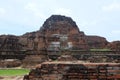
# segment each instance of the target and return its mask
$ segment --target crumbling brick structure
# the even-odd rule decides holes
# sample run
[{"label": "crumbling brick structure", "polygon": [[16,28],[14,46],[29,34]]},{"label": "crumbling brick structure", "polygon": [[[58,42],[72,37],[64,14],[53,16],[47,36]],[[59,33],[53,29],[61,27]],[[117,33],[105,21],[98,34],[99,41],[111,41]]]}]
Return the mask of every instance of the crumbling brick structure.
[{"label": "crumbling brick structure", "polygon": [[106,46],[110,49],[116,51],[120,51],[120,41],[114,41],[110,43]]},{"label": "crumbling brick structure", "polygon": [[[104,48],[108,48],[114,50],[119,50],[119,46],[116,45],[120,45],[118,43],[114,46],[115,45],[108,47],[106,46],[110,43],[103,37],[95,36],[88,36],[84,34],[85,33],[81,31],[73,20],[69,17],[67,17],[59,15],[53,15],[47,19],[41,27],[40,30],[33,32],[27,33],[23,35],[19,36],[7,35],[1,35],[0,38],[0,59],[19,59],[26,63],[31,61],[37,63],[34,61],[43,62],[42,57],[45,57],[47,61],[50,53],[51,54],[53,53],[63,55],[61,54],[66,54],[65,50],[73,50],[84,51],[88,51],[92,48],[102,49]],[[34,55],[38,55],[41,59],[37,59],[39,58]],[[30,57],[30,58],[27,57],[31,56]],[[32,60],[35,59],[37,60]],[[40,60],[42,61],[37,61]],[[80,53],[82,53],[81,51]],[[117,62],[119,62],[118,60]],[[27,60],[28,59],[30,60]]]},{"label": "crumbling brick structure", "polygon": [[86,39],[84,32],[79,31],[79,30],[76,24],[71,18],[63,16],[58,16],[54,15],[52,16],[46,20],[44,24],[43,23],[43,27],[41,27],[40,31],[45,35],[46,39],[47,48],[55,50],[56,49],[75,49],[84,50],[88,50],[88,47]]},{"label": "crumbling brick structure", "polygon": [[36,69],[31,70],[31,71],[28,76],[27,74],[24,78],[24,80],[120,80],[120,64],[114,63],[83,63],[79,61],[74,62],[73,60],[73,62],[69,61],[63,62],[65,61],[57,61],[59,62],[55,61],[57,62],[45,62],[38,66],[37,67]]},{"label": "crumbling brick structure", "polygon": [[40,52],[38,53],[42,53],[41,50],[52,49],[56,50],[63,49],[83,50],[89,50],[89,48],[104,48],[107,44],[107,40],[105,38],[96,36],[88,36],[83,33],[85,32],[80,31],[80,30],[74,21],[69,17],[67,17],[59,15],[53,15],[45,21],[43,25],[40,29],[40,30],[33,32],[27,33],[21,36],[5,35],[1,35],[0,38],[0,50],[11,50],[9,51],[15,50],[19,50],[17,51],[24,50],[34,50]]}]

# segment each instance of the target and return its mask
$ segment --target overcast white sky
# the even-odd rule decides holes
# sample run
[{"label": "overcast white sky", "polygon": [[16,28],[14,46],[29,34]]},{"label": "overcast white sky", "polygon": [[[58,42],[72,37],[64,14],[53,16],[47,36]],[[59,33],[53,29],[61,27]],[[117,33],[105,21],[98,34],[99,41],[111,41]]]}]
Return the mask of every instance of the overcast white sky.
[{"label": "overcast white sky", "polygon": [[120,0],[0,0],[0,34],[10,34],[21,35],[27,32],[30,32],[38,30],[45,20],[53,14],[59,14],[67,16],[72,17],[73,20],[76,21],[77,24],[81,31],[84,31],[86,35],[97,35],[105,37],[108,41],[119,40],[120,40]]}]

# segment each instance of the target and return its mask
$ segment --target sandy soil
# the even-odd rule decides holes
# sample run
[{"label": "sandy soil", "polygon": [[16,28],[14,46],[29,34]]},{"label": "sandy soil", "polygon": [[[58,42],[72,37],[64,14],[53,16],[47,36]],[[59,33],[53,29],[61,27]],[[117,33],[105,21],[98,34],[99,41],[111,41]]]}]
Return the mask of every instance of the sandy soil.
[{"label": "sandy soil", "polygon": [[5,77],[0,77],[0,80],[23,80],[23,76],[3,76]]}]

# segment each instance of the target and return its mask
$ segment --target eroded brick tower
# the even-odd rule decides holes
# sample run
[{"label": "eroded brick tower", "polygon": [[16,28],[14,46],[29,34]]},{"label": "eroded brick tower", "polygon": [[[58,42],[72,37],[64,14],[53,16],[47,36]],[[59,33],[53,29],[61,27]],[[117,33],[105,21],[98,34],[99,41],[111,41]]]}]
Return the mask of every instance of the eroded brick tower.
[{"label": "eroded brick tower", "polygon": [[46,37],[46,45],[48,50],[56,50],[65,49],[80,50],[88,50],[88,47],[86,39],[84,32],[81,32],[78,28],[78,27],[74,21],[69,17],[67,17],[59,15],[52,15],[51,17],[46,20],[40,30],[42,34]]}]

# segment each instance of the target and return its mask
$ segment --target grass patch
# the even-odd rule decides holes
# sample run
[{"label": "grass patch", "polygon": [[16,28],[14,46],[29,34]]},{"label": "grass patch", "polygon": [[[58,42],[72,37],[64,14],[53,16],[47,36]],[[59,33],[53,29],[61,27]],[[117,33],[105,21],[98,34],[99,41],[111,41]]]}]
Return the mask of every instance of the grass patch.
[{"label": "grass patch", "polygon": [[112,51],[109,49],[90,49],[90,51]]},{"label": "grass patch", "polygon": [[28,73],[29,73],[30,70],[26,69],[0,69],[0,76],[19,76],[24,75]]}]

